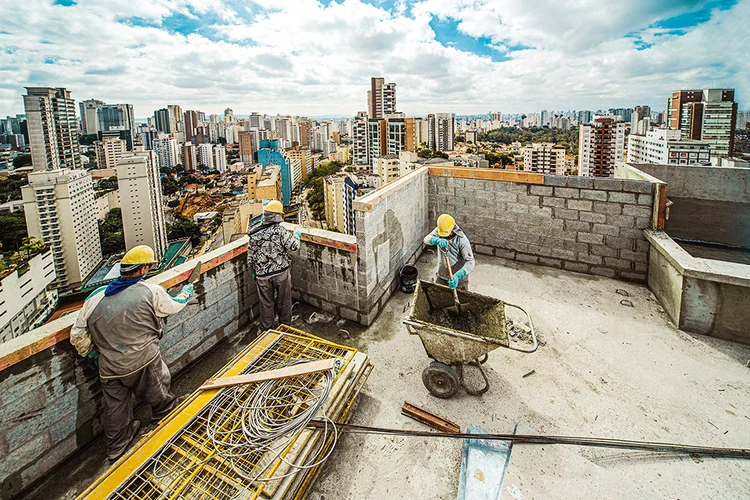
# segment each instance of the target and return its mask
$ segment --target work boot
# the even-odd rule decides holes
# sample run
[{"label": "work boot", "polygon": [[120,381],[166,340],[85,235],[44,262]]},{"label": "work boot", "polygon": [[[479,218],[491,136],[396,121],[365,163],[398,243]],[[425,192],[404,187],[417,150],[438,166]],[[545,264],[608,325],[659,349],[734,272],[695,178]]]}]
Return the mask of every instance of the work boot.
[{"label": "work boot", "polygon": [[157,423],[174,409],[187,399],[188,395],[184,395],[174,399],[171,405],[170,405],[165,409],[157,412],[152,409],[152,416],[151,423]]},{"label": "work boot", "polygon": [[108,456],[110,464],[114,463],[121,458],[133,443],[138,434],[141,425],[140,421],[136,420],[131,424],[132,435],[128,443],[119,450]]}]

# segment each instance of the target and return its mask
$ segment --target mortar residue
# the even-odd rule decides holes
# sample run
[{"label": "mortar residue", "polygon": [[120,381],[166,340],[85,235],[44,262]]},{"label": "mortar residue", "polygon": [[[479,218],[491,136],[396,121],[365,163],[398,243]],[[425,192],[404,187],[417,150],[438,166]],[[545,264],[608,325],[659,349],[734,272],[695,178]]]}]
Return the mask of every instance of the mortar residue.
[{"label": "mortar residue", "polygon": [[477,317],[473,311],[467,309],[463,309],[460,316],[451,316],[446,309],[440,309],[432,312],[429,316],[429,322],[438,326],[445,327],[464,332],[471,333],[477,333],[477,329],[479,321]]}]

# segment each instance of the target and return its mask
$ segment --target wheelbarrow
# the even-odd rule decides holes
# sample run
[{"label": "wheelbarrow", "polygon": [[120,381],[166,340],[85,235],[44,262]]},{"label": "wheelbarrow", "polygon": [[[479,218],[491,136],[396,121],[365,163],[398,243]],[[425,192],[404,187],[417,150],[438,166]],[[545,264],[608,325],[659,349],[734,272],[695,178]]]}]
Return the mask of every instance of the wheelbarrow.
[{"label": "wheelbarrow", "polygon": [[[458,290],[460,302],[469,304],[462,308],[462,317],[448,321],[448,315],[440,313],[454,304],[452,290],[446,286],[421,280],[417,284],[415,296],[409,317],[403,321],[411,335],[418,335],[428,356],[433,360],[422,372],[422,382],[431,394],[440,398],[450,398],[462,387],[471,395],[483,395],[489,388],[489,380],[482,366],[487,361],[489,352],[501,347],[527,353],[533,352],[539,347],[530,316],[523,308],[494,298],[467,291]],[[505,307],[518,309],[525,314],[529,325],[532,344],[528,347],[511,344],[508,337]],[[484,387],[472,388],[466,385],[463,377],[465,364],[477,367],[484,380]]]}]

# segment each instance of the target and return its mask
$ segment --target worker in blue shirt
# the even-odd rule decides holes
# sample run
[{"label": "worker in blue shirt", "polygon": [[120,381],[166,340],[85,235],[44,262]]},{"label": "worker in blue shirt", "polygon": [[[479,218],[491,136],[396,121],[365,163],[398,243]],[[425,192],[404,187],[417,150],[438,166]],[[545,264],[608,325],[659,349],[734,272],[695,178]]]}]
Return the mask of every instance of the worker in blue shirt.
[{"label": "worker in blue shirt", "polygon": [[[475,266],[475,260],[469,239],[456,223],[453,217],[447,214],[441,214],[437,220],[437,227],[423,239],[425,244],[438,247],[439,255],[436,281],[453,289],[468,290],[468,275]],[[452,280],[449,276],[445,256],[447,254],[453,276]]]}]

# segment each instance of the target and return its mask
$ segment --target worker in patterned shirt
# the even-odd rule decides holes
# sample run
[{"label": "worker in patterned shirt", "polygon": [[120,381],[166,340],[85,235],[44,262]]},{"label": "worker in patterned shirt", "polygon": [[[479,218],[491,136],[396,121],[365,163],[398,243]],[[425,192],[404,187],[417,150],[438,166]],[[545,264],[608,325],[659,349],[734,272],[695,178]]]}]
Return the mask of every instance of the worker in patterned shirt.
[{"label": "worker in patterned shirt", "polygon": [[133,416],[133,395],[149,404],[152,410],[152,421],[158,421],[176,406],[176,397],[170,392],[171,375],[161,355],[159,343],[163,333],[161,319],[183,310],[193,291],[193,284],[186,285],[176,297],[171,297],[162,286],[143,281],[151,266],[157,263],[153,250],[144,244],[133,248],[125,254],[120,264],[121,276],[107,285],[96,289],[86,300],[70,333],[70,340],[81,356],[87,356],[98,364],[103,396],[103,421],[107,444],[107,456],[113,462],[123,455],[137,434],[141,424]]},{"label": "worker in patterned shirt", "polygon": [[277,313],[281,324],[291,325],[292,311],[292,286],[290,268],[290,258],[287,252],[296,251],[300,248],[300,240],[301,234],[298,229],[292,236],[281,224],[283,211],[283,206],[281,202],[274,200],[267,204],[264,210],[264,222],[249,232],[248,254],[249,262],[253,277],[256,281],[260,304],[260,325],[262,330],[272,329]]}]

